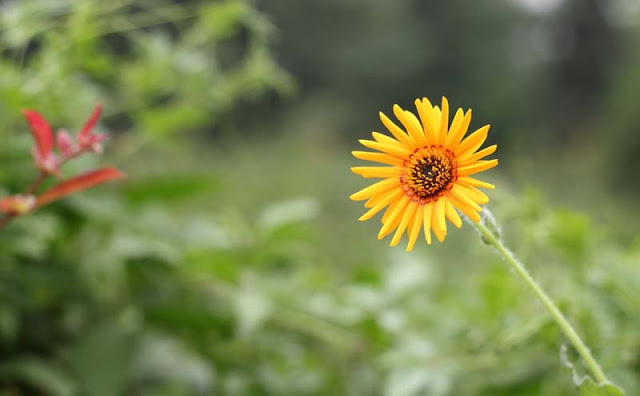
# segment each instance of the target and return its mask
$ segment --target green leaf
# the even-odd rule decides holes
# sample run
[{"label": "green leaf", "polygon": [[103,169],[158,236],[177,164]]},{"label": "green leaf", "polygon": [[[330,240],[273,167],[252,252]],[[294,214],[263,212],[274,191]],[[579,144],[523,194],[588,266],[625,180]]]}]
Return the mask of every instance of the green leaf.
[{"label": "green leaf", "polygon": [[615,385],[610,383],[604,384],[596,384],[589,375],[582,376],[578,373],[576,368],[567,355],[567,347],[563,344],[560,350],[560,358],[562,363],[571,374],[573,382],[579,392],[579,396],[625,396],[624,390]]},{"label": "green leaf", "polygon": [[496,238],[501,239],[501,232],[499,227],[491,211],[486,206],[481,213],[481,221],[491,232]]},{"label": "green leaf", "polygon": [[268,206],[263,210],[258,219],[258,227],[265,230],[273,230],[288,224],[300,222],[308,221],[318,216],[321,210],[318,200],[312,197],[299,197],[276,203]]},{"label": "green leaf", "polygon": [[589,252],[590,243],[589,236],[591,225],[589,217],[584,214],[566,210],[558,210],[553,213],[549,230],[549,240],[553,247],[557,249],[567,258],[577,262],[583,261]]},{"label": "green leaf", "polygon": [[177,173],[159,176],[154,176],[137,180],[136,183],[131,183],[126,186],[124,192],[127,199],[132,203],[138,204],[145,203],[149,201],[155,201],[174,202],[192,198],[197,195],[211,192],[217,190],[220,185],[219,181],[213,175],[185,174],[181,174]]},{"label": "green leaf", "polygon": [[578,387],[581,396],[624,396],[625,394],[620,388],[612,384],[605,384],[601,385],[595,384],[590,378],[584,382]]},{"label": "green leaf", "polygon": [[88,396],[105,396],[122,394],[125,384],[133,352],[132,348],[133,340],[126,330],[111,321],[99,325],[86,335],[71,349],[70,362],[83,388],[84,394]]},{"label": "green leaf", "polygon": [[0,378],[8,378],[23,381],[33,387],[44,392],[48,395],[57,396],[69,396],[75,394],[75,386],[69,377],[62,371],[45,361],[31,357],[20,357],[0,365]]}]

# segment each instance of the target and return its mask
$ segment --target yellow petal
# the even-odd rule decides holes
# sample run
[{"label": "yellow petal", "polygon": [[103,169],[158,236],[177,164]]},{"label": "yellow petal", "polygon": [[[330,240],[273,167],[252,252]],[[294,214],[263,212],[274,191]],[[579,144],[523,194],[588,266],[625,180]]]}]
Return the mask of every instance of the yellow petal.
[{"label": "yellow petal", "polygon": [[471,175],[494,167],[498,165],[498,159],[493,159],[491,160],[484,160],[478,161],[472,164],[459,167],[457,172],[459,177]]},{"label": "yellow petal", "polygon": [[455,208],[452,202],[448,199],[446,199],[445,208],[446,216],[457,228],[461,228],[462,224],[462,221]]},{"label": "yellow petal", "polygon": [[400,198],[401,195],[404,195],[404,192],[401,190],[392,190],[382,199],[379,202],[363,215],[358,219],[361,221],[365,221],[370,219],[387,206],[396,200]]},{"label": "yellow petal", "polygon": [[367,199],[374,196],[385,192],[393,188],[399,187],[400,183],[399,179],[393,178],[382,180],[375,183],[351,195],[349,199],[356,201]]},{"label": "yellow petal", "polygon": [[465,176],[458,178],[457,182],[463,185],[471,186],[476,187],[480,187],[490,189],[495,189],[495,185],[481,181],[471,177]]},{"label": "yellow petal", "polygon": [[460,155],[458,163],[461,165],[465,165],[469,163],[477,161],[495,152],[497,148],[497,145],[491,145],[475,153],[473,151],[469,151],[464,155]]},{"label": "yellow petal", "polygon": [[[413,147],[414,145],[413,141],[410,138],[405,131],[404,131],[383,113],[379,111],[380,120],[384,125],[393,135],[397,140],[399,142],[408,147]],[[394,110],[395,112],[395,105]]]},{"label": "yellow petal", "polygon": [[378,195],[372,197],[367,200],[364,205],[367,208],[371,208],[373,207],[386,198],[387,195],[395,191],[401,191],[403,190],[399,188],[397,189],[392,189],[388,191],[381,193]]},{"label": "yellow petal", "polygon": [[414,117],[410,112],[403,110],[400,106],[396,104],[393,108],[393,112],[396,117],[401,123],[405,129],[409,134],[412,149],[424,144],[424,140],[423,135],[422,128],[419,123],[413,124],[410,115]]},{"label": "yellow petal", "polygon": [[401,215],[404,211],[406,207],[410,200],[408,196],[404,195],[390,213],[389,217],[383,225],[378,235],[378,240],[383,238],[390,233],[398,226],[402,217]]},{"label": "yellow petal", "polygon": [[481,205],[489,202],[489,198],[486,194],[474,187],[470,187],[459,185],[458,187],[460,191],[477,203]]},{"label": "yellow petal", "polygon": [[480,220],[480,216],[474,208],[463,201],[460,200],[454,195],[449,191],[447,194],[447,198],[451,201],[454,206],[463,213],[470,219],[476,222]]},{"label": "yellow petal", "polygon": [[458,127],[454,128],[453,124],[447,137],[446,144],[446,148],[452,151],[455,151],[455,149],[459,144],[463,137],[466,133],[468,129],[471,119],[472,111],[469,109]]},{"label": "yellow petal", "polygon": [[368,148],[383,152],[396,157],[403,159],[407,158],[410,153],[409,149],[405,147],[399,147],[396,145],[390,145],[370,140],[360,139],[359,142],[364,146]]},{"label": "yellow petal", "polygon": [[462,123],[464,119],[464,111],[460,108],[458,108],[455,113],[447,134],[445,141],[445,147],[447,147],[449,142],[454,134],[459,130]]},{"label": "yellow petal", "polygon": [[403,168],[395,167],[352,167],[351,171],[362,176],[366,178],[380,178],[399,177],[405,172]]},{"label": "yellow petal", "polygon": [[418,146],[423,146],[427,144],[422,126],[420,122],[416,116],[412,113],[408,111],[405,111],[405,117],[408,124],[407,128],[412,138]]},{"label": "yellow petal", "polygon": [[397,190],[393,188],[392,189],[382,192],[370,197],[364,204],[365,209],[366,208],[371,208],[375,206],[387,197],[387,195],[392,193],[393,192]]},{"label": "yellow petal", "polygon": [[448,101],[446,97],[442,97],[442,103],[441,101],[442,109],[441,118],[439,127],[438,140],[438,144],[444,146],[448,132],[449,105]]},{"label": "yellow petal", "polygon": [[444,197],[440,197],[435,201],[433,214],[432,221],[432,228],[437,238],[442,241],[447,232],[446,226],[445,215],[445,201]]},{"label": "yellow petal", "polygon": [[406,251],[409,252],[413,249],[417,240],[420,235],[420,230],[423,224],[424,210],[422,206],[418,205],[416,209],[411,227],[409,231],[409,240]]},{"label": "yellow petal", "polygon": [[381,223],[384,224],[386,223],[390,216],[394,211],[400,201],[401,197],[403,196],[399,196],[398,199],[397,199],[390,203],[388,207],[387,207],[380,220]]},{"label": "yellow petal", "polygon": [[433,144],[437,141],[436,134],[431,116],[432,107],[430,103],[426,97],[422,100],[416,99],[415,103],[416,107],[423,129],[425,136],[426,144]]},{"label": "yellow petal", "polygon": [[441,230],[437,228],[434,228],[433,230],[434,234],[439,241],[441,242],[445,239],[446,235],[446,233]]},{"label": "yellow petal", "polygon": [[387,145],[394,146],[399,148],[403,148],[406,145],[399,141],[379,132],[374,132],[371,133],[374,139],[374,140]]},{"label": "yellow petal", "polygon": [[470,135],[461,142],[454,152],[457,157],[461,157],[472,154],[483,144],[487,137],[490,125],[486,125],[481,128],[477,130]]},{"label": "yellow petal", "polygon": [[431,224],[433,215],[434,203],[430,202],[424,205],[423,204],[424,210],[423,227],[426,241],[429,246],[432,242],[431,235],[430,229],[431,231]]},{"label": "yellow petal", "polygon": [[[480,212],[482,208],[480,207],[478,203],[474,201],[471,197],[466,194],[467,190],[462,186],[458,185],[454,185],[449,191],[453,197],[457,198],[457,200],[470,207],[475,211]],[[459,207],[461,206],[456,205],[458,208],[463,209]]]},{"label": "yellow petal", "polygon": [[483,209],[483,208],[470,198],[465,195],[457,188],[461,186],[455,186],[447,192],[447,198],[451,199],[452,203],[465,214],[467,214],[466,208],[479,212]]},{"label": "yellow petal", "polygon": [[420,206],[414,202],[409,202],[404,212],[401,217],[402,217],[399,225],[391,241],[390,246],[396,246],[400,241],[404,232],[407,228],[407,227],[413,219],[415,214],[416,209]]},{"label": "yellow petal", "polygon": [[441,117],[441,112],[439,107],[437,106],[433,106],[430,114],[431,114],[430,119],[432,120],[435,134],[436,134],[436,145],[439,140],[439,133]]},{"label": "yellow petal", "polygon": [[397,166],[402,166],[404,161],[394,156],[384,153],[380,153],[361,151],[352,151],[352,155],[357,158],[363,160],[367,161],[371,161]]}]

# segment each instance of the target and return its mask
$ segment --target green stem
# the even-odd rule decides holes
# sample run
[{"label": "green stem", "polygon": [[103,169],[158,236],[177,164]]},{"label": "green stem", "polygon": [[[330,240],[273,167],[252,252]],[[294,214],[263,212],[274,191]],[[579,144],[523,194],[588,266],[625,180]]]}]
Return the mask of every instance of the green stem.
[{"label": "green stem", "polygon": [[548,295],[544,292],[525,267],[505,246],[499,237],[490,230],[486,225],[481,222],[471,222],[474,226],[481,234],[486,242],[494,247],[497,251],[535,294],[548,311],[577,351],[586,363],[593,376],[599,384],[607,384],[611,383],[606,376],[598,363],[593,357],[589,349],[563,314],[558,308]]}]

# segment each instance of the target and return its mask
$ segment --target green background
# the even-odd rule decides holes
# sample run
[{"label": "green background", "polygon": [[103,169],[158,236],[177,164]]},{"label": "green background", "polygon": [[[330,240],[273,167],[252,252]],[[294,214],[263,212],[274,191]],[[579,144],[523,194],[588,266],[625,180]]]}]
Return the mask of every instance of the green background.
[{"label": "green background", "polygon": [[[78,131],[97,101],[106,109],[97,129],[112,134],[103,157],[86,156],[65,166],[64,175],[111,164],[127,174],[127,179],[84,192],[17,219],[0,232],[0,395],[436,395],[578,395],[559,353],[566,340],[530,292],[466,223],[460,231],[451,226],[444,244],[420,245],[410,254],[376,239],[380,220],[356,221],[365,208],[347,197],[370,182],[350,173],[349,167],[362,164],[349,155],[372,130],[383,131],[376,112],[390,113],[394,102],[411,109],[415,97],[448,98],[452,107],[473,108],[472,128],[492,124],[487,144],[498,144],[499,166],[480,177],[497,185],[488,205],[503,226],[503,237],[575,325],[610,378],[632,395],[640,392],[640,248],[637,207],[640,165],[640,9],[634,1],[554,0],[418,1],[331,0],[319,1],[20,0],[0,2],[0,197],[24,191],[37,174],[30,155],[31,137],[19,110],[38,109],[55,127]],[[580,377],[587,371],[570,348],[568,354]]]}]

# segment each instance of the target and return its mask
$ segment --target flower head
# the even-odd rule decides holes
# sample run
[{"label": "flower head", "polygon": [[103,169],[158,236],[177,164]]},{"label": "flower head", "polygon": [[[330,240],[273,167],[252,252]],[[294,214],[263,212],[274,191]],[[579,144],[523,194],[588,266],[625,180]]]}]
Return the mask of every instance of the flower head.
[{"label": "flower head", "polygon": [[422,230],[429,245],[432,241],[431,230],[439,241],[443,241],[447,233],[446,218],[458,228],[463,224],[457,209],[473,221],[480,221],[481,204],[486,204],[489,199],[478,187],[494,189],[493,185],[476,179],[470,176],[498,165],[497,159],[482,160],[496,151],[496,144],[477,151],[487,138],[489,124],[464,137],[471,121],[471,110],[458,109],[449,126],[449,103],[443,96],[441,106],[434,106],[425,98],[415,100],[419,120],[414,114],[395,105],[393,111],[404,128],[397,125],[384,114],[380,113],[381,121],[392,134],[393,138],[377,132],[372,133],[374,140],[360,140],[361,144],[378,152],[354,151],[353,155],[357,158],[389,165],[385,166],[352,167],[352,171],[367,178],[381,178],[382,180],[352,195],[351,200],[366,200],[365,207],[370,208],[359,220],[367,220],[386,208],[382,218],[383,225],[378,235],[378,240],[395,231],[390,246],[398,244],[406,230],[409,238],[407,251],[412,250]]}]

